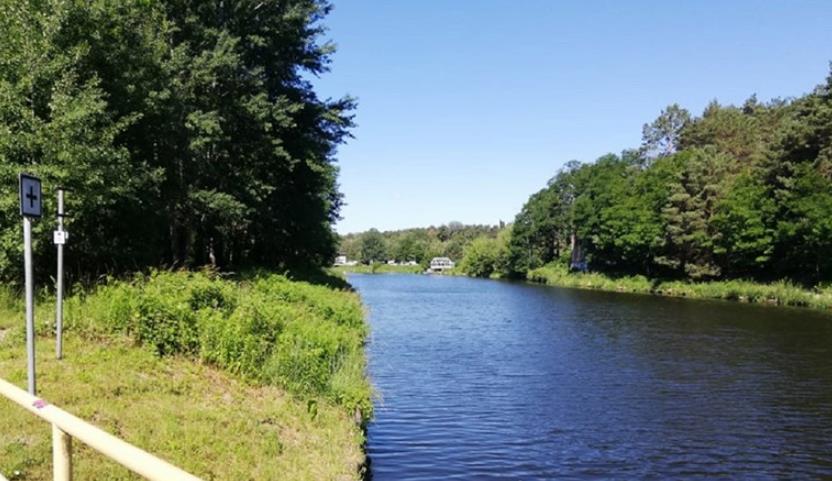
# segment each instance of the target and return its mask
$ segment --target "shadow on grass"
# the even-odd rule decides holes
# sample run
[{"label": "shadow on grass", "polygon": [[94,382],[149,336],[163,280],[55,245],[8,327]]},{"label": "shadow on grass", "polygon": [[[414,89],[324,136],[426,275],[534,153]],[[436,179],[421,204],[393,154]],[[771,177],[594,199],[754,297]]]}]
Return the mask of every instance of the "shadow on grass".
[{"label": "shadow on grass", "polygon": [[344,278],[321,269],[305,269],[303,270],[295,270],[286,272],[285,275],[292,280],[302,281],[317,285],[325,286],[333,289],[354,291],[352,285]]},{"label": "shadow on grass", "polygon": [[245,281],[271,274],[279,274],[284,276],[293,281],[306,282],[315,285],[322,286],[338,290],[354,291],[354,288],[342,277],[319,268],[292,268],[281,271],[263,268],[248,268],[237,272],[229,272],[221,274],[225,277],[241,281]]}]

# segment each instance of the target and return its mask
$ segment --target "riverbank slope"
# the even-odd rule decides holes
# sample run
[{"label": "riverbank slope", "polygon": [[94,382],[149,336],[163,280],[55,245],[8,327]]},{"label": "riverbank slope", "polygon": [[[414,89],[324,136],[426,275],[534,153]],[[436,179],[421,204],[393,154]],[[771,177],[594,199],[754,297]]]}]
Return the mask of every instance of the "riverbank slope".
[{"label": "riverbank slope", "polygon": [[786,306],[807,307],[826,310],[832,308],[832,288],[819,287],[812,290],[803,288],[787,281],[780,281],[768,284],[744,280],[711,281],[705,282],[665,281],[648,278],[644,276],[629,276],[613,277],[599,273],[586,273],[570,272],[565,266],[558,264],[549,265],[531,270],[527,274],[527,281],[554,286],[622,292],[641,293],[677,297],[712,299],[719,299]]},{"label": "riverbank slope", "polygon": [[[54,360],[54,336],[50,333],[51,306],[43,302],[38,310],[38,395],[102,428],[204,479],[360,480],[364,463],[362,422],[370,415],[370,388],[364,372],[363,344],[366,333],[362,307],[355,293],[291,281],[281,276],[262,275],[236,281],[223,280],[209,274],[163,272],[125,282],[113,282],[88,295],[73,296],[67,303],[67,326],[63,361]],[[0,398],[0,472],[12,479],[51,480],[51,440],[47,424]],[[22,387],[26,378],[25,344],[19,305],[0,308],[0,376]],[[77,479],[131,479],[126,471],[80,444],[75,453]]]},{"label": "riverbank slope", "polygon": [[360,264],[350,266],[346,265],[334,266],[330,268],[330,271],[337,275],[341,275],[349,273],[378,274],[392,273],[413,274],[419,274],[423,273],[425,269],[419,265],[401,265],[379,264],[370,265]]}]

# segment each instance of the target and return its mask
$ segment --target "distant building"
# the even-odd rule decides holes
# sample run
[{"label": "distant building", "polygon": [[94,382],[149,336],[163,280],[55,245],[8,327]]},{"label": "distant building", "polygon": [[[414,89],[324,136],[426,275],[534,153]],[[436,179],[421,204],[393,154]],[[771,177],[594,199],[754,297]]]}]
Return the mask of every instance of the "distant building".
[{"label": "distant building", "polygon": [[348,261],[347,260],[347,256],[344,255],[340,255],[335,258],[334,265],[339,266],[347,265]]},{"label": "distant building", "polygon": [[434,257],[430,262],[429,271],[440,272],[453,268],[455,264],[450,258],[444,257]]}]

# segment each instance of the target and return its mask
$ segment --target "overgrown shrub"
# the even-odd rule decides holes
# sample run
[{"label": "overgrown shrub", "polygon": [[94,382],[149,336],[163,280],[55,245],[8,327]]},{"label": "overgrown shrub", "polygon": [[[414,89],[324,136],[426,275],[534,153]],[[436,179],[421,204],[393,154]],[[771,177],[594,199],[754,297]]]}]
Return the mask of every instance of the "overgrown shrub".
[{"label": "overgrown shrub", "polygon": [[279,275],[259,273],[241,282],[225,280],[210,272],[156,271],[127,281],[109,280],[92,293],[74,296],[68,300],[67,325],[87,334],[123,333],[162,356],[176,354],[194,357],[255,381],[276,384],[299,396],[325,396],[351,410],[358,409],[366,416],[371,412],[370,389],[365,373],[363,346],[367,332],[362,306],[356,294],[291,280]]},{"label": "overgrown shrub", "polygon": [[464,247],[464,254],[459,266],[461,271],[470,276],[481,277],[503,276],[508,273],[509,255],[508,247],[510,231],[505,229],[495,238],[483,236],[477,238]]}]

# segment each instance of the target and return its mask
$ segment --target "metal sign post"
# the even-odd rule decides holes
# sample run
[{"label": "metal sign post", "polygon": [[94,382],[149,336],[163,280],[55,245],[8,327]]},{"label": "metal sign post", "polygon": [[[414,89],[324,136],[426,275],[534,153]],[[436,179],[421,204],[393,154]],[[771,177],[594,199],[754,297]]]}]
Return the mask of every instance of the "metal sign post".
[{"label": "metal sign post", "polygon": [[64,207],[64,188],[58,188],[57,195],[57,229],[53,234],[53,239],[54,243],[57,247],[57,266],[56,289],[56,358],[60,360],[62,356],[63,305],[63,295],[64,291],[63,282],[63,263],[64,245],[68,237],[68,233],[64,230],[63,221],[65,216]]},{"label": "metal sign post", "polygon": [[33,280],[32,242],[31,219],[42,217],[41,181],[38,177],[20,173],[19,178],[20,212],[23,217],[24,245],[24,254],[26,317],[26,332],[28,360],[28,390],[31,395],[36,395],[35,356],[35,338]]}]

